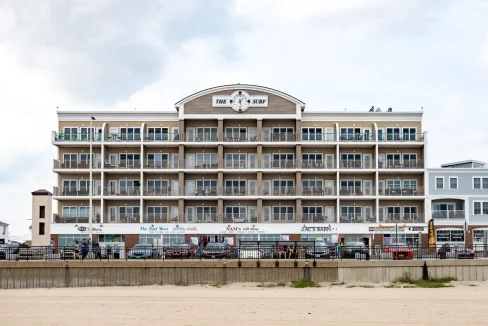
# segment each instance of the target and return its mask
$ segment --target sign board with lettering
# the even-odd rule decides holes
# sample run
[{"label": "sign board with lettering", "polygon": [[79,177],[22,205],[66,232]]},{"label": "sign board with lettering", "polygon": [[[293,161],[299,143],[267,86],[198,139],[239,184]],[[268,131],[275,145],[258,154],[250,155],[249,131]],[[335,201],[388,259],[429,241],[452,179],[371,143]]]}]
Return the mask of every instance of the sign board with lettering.
[{"label": "sign board with lettering", "polygon": [[241,112],[245,111],[250,107],[268,107],[268,95],[250,95],[244,91],[237,91],[229,95],[212,95],[212,107],[229,107],[233,108],[237,112]]}]

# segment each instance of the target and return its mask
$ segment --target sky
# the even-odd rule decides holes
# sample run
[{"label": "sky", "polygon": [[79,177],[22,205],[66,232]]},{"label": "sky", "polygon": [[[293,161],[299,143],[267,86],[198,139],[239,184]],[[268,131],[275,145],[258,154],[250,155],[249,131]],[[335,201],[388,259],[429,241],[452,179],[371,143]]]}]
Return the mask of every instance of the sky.
[{"label": "sky", "polygon": [[4,122],[4,140],[0,142],[0,201],[2,208],[0,220],[11,224],[10,236],[28,238],[31,213],[31,192],[41,188],[51,190],[57,179],[51,168],[57,151],[51,143],[51,133],[57,126],[56,110],[148,110],[171,111],[178,100],[199,90],[224,84],[245,83],[261,85],[280,90],[306,102],[308,111],[366,110],[373,106],[401,111],[417,111],[424,107],[424,130],[428,131],[429,168],[447,162],[467,159],[488,160],[488,146],[484,106],[488,101],[488,0],[340,0],[301,1],[271,0],[164,0],[159,1],[117,0],[2,0],[0,4],[0,108]]}]

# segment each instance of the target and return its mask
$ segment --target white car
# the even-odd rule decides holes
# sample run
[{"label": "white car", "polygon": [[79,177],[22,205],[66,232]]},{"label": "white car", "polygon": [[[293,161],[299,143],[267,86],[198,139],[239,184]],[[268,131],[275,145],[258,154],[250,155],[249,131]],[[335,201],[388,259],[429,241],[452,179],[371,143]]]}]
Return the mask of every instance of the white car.
[{"label": "white car", "polygon": [[263,251],[257,247],[240,247],[239,250],[239,259],[259,259],[263,258]]}]

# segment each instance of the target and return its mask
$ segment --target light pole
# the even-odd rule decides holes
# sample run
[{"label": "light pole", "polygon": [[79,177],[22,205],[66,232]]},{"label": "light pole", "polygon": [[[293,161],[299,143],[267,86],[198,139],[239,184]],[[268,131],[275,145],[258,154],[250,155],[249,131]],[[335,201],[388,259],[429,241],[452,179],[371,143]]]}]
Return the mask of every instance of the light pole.
[{"label": "light pole", "polygon": [[93,133],[92,122],[97,119],[95,119],[92,115],[90,118],[90,127],[89,132],[90,142],[89,171],[89,181],[90,179],[89,188],[89,233],[90,244],[89,246],[91,250],[92,245],[92,241],[93,233],[92,229],[93,207],[93,154],[93,150],[92,146],[93,138]]}]

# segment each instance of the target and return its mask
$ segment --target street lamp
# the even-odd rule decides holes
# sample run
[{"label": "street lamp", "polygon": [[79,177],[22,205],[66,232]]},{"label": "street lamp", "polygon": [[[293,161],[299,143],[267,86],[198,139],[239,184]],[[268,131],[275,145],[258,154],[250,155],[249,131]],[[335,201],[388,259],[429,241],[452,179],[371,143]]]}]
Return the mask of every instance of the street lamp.
[{"label": "street lamp", "polygon": [[93,150],[92,146],[93,138],[93,133],[92,122],[97,119],[95,119],[92,115],[90,118],[90,128],[89,132],[90,142],[89,171],[89,177],[90,181],[89,186],[90,184],[89,191],[89,230],[90,248],[91,250],[93,233],[92,229],[93,207],[93,170]]}]

